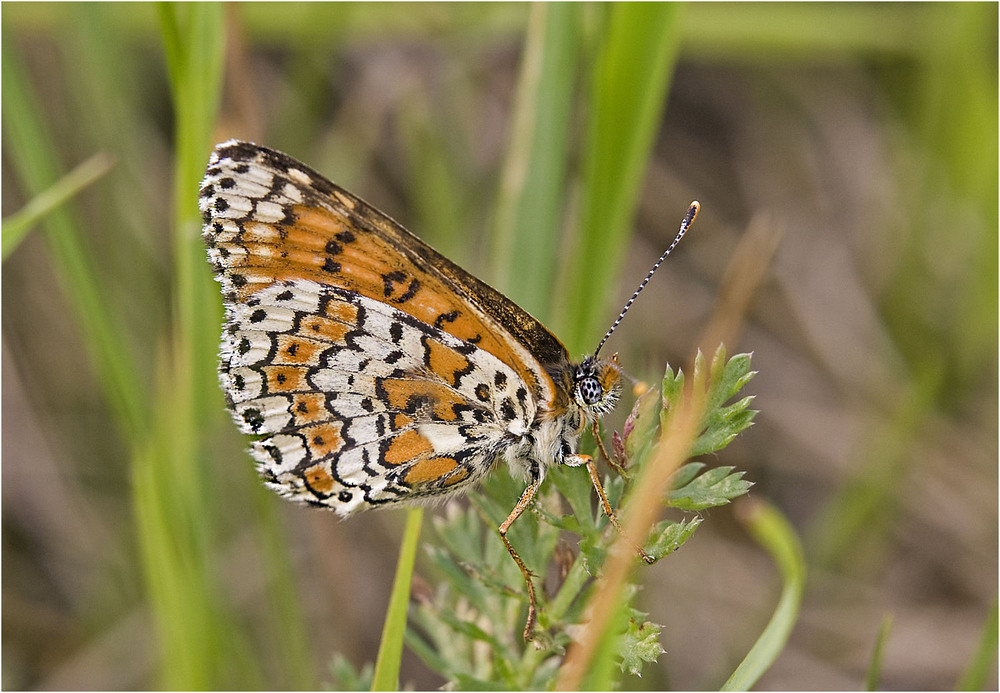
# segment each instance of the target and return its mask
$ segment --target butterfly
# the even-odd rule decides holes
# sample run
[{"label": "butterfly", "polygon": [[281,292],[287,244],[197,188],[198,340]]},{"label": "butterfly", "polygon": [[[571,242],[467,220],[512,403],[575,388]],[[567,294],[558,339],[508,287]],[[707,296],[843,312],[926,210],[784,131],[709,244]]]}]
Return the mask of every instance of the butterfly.
[{"label": "butterfly", "polygon": [[651,276],[694,220],[700,205],[692,203],[675,239],[635,292],[594,353],[574,362],[555,335],[510,299],[445,258],[385,214],[286,154],[248,142],[231,140],[217,146],[211,154],[198,199],[209,258],[222,288],[225,316],[220,353],[219,379],[237,427],[254,437],[250,452],[266,485],[287,499],[335,510],[341,516],[374,507],[445,498],[473,487],[501,460],[528,485],[498,533],[526,581],[529,605],[524,637],[531,640],[538,606],[530,573],[505,534],[535,496],[548,469],[556,465],[586,466],[607,515],[620,531],[591,457],[577,453],[581,433],[617,404],[624,376],[616,358],[601,359],[599,351]]}]

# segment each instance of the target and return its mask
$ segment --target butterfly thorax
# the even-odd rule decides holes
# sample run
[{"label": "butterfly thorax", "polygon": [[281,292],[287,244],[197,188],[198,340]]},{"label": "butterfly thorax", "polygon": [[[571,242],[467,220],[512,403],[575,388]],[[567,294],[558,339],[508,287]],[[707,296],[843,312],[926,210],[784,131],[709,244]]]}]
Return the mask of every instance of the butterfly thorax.
[{"label": "butterfly thorax", "polygon": [[541,478],[549,467],[565,463],[577,454],[581,435],[588,424],[614,409],[621,394],[621,371],[616,359],[604,360],[589,356],[578,363],[565,362],[548,368],[558,393],[556,401],[548,406],[539,407],[534,424],[517,443],[504,451],[504,457],[513,474],[519,477]]}]

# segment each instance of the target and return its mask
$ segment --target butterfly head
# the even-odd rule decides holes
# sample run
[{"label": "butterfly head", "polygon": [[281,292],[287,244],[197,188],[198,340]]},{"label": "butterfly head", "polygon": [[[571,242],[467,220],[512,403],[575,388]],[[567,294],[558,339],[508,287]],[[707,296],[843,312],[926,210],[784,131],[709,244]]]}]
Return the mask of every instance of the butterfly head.
[{"label": "butterfly head", "polygon": [[616,406],[622,390],[622,371],[617,361],[617,353],[609,360],[588,356],[577,366],[574,376],[573,397],[577,404],[591,414],[590,418],[608,413]]}]

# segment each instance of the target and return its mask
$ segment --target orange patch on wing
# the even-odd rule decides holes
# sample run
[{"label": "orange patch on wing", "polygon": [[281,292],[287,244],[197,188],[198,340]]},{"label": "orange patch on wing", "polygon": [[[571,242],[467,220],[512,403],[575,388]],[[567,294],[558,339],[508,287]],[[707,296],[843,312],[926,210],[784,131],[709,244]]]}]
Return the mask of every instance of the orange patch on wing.
[{"label": "orange patch on wing", "polygon": [[427,340],[428,349],[427,360],[427,366],[451,385],[455,386],[459,375],[468,371],[470,364],[469,360],[463,355],[445,346],[434,340]]},{"label": "orange patch on wing", "polygon": [[315,341],[301,338],[295,335],[285,334],[280,334],[276,336],[277,348],[273,363],[279,365],[289,364],[294,365],[317,365],[319,356],[324,346]]},{"label": "orange patch on wing", "polygon": [[322,464],[318,464],[305,470],[304,474],[307,484],[314,490],[319,493],[328,494],[332,492],[334,485],[334,480],[328,470]]},{"label": "orange patch on wing", "polygon": [[300,329],[307,336],[339,343],[344,341],[345,334],[353,327],[344,323],[326,318],[313,315],[309,315],[300,322]]},{"label": "orange patch on wing", "polygon": [[411,425],[414,421],[412,418],[401,413],[396,413],[393,417],[391,426],[394,431]]},{"label": "orange patch on wing", "polygon": [[383,457],[383,463],[393,467],[433,451],[433,447],[429,441],[414,430],[409,430],[393,438]]},{"label": "orange patch on wing", "polygon": [[294,366],[267,366],[263,368],[267,381],[267,387],[270,392],[287,392],[307,390],[313,389],[306,382],[305,377],[306,371],[302,368]]},{"label": "orange patch on wing", "polygon": [[342,446],[343,442],[340,434],[341,422],[334,423],[324,423],[311,426],[301,431],[304,437],[311,453],[315,457],[325,457],[338,451]]},{"label": "orange patch on wing", "polygon": [[494,345],[498,350],[502,349],[502,353],[498,354],[490,351],[503,359],[503,353],[509,353],[506,347],[503,347],[485,331],[479,322],[471,319],[463,312],[453,320],[444,324],[441,329],[450,334],[466,341],[472,341],[482,348],[484,344],[489,345]]},{"label": "orange patch on wing", "polygon": [[378,381],[391,408],[411,413],[430,405],[434,420],[449,421],[457,420],[455,404],[467,404],[467,401],[447,386],[424,380],[386,378]]},{"label": "orange patch on wing", "polygon": [[312,423],[316,423],[327,419],[330,415],[325,406],[325,395],[321,393],[300,393],[293,396],[290,411],[292,413],[295,425],[302,425]]},{"label": "orange patch on wing", "polygon": [[443,457],[434,457],[428,459],[422,460],[413,465],[408,471],[404,480],[406,484],[412,486],[436,480],[453,470],[458,465],[457,461],[451,458]]},{"label": "orange patch on wing", "polygon": [[462,467],[448,478],[444,483],[444,486],[452,486],[464,480],[469,476],[468,468]]},{"label": "orange patch on wing", "polygon": [[324,247],[327,240],[345,229],[345,225],[340,218],[323,209],[298,205],[292,208],[295,219],[295,225],[289,228],[288,241],[307,247]]},{"label": "orange patch on wing", "polygon": [[358,307],[348,302],[337,300],[331,300],[326,302],[324,309],[324,314],[329,318],[336,321],[353,325],[357,324],[358,314]]}]

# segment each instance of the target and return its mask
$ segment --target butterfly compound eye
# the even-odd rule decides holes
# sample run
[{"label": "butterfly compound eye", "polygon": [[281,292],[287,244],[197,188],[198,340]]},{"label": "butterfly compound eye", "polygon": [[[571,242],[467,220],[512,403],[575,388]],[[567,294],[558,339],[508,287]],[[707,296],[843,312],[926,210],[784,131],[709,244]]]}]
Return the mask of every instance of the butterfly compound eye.
[{"label": "butterfly compound eye", "polygon": [[600,402],[604,395],[603,387],[597,377],[588,375],[581,378],[577,381],[577,393],[578,397],[584,403],[588,405],[592,405]]}]

